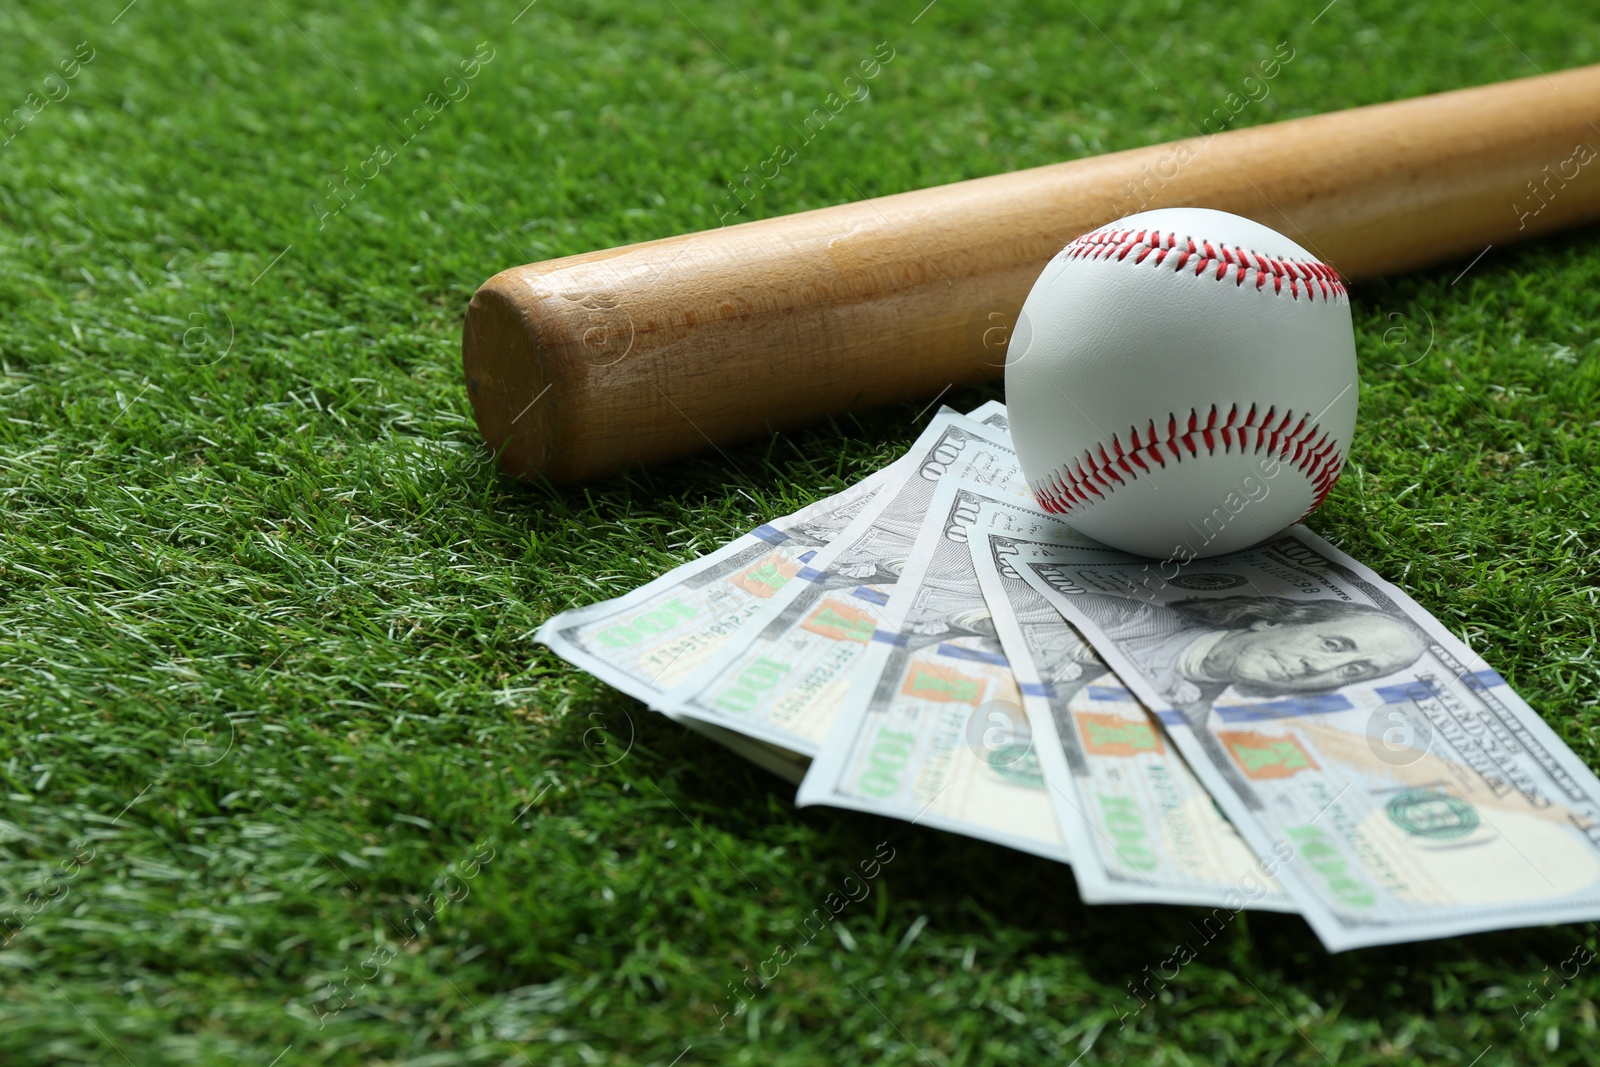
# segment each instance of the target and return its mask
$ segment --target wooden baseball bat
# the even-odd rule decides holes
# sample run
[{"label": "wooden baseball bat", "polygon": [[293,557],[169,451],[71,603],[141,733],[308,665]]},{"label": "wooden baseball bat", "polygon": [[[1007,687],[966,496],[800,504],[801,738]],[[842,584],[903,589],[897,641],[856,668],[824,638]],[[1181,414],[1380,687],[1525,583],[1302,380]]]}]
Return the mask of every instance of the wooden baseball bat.
[{"label": "wooden baseball bat", "polygon": [[1134,211],[1178,205],[1212,207],[1250,217],[1293,238],[1352,280],[1398,272],[1600,218],[1600,70],[1598,66],[1232,131],[516,267],[489,278],[469,303],[462,336],[465,379],[481,433],[508,471],[568,482],[754,437],[849,409],[933,395],[950,385],[1000,376],[1007,331],[1044,263],[1073,237]]}]

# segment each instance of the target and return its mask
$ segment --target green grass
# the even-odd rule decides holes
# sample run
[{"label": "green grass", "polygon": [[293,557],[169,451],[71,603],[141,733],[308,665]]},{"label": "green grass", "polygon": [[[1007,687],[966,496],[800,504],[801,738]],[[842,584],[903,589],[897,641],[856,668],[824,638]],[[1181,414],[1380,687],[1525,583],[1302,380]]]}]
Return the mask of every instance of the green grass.
[{"label": "green grass", "polygon": [[[1259,122],[1600,61],[1600,30],[1583,2],[1340,2],[1312,24],[1319,3],[945,1],[900,3],[734,4],[484,3],[156,0],[37,3],[0,13],[0,115],[22,104],[81,40],[95,57],[0,153],[0,914],[26,918],[0,950],[0,1060],[10,1064],[632,1064],[1069,1063],[1299,1063],[1576,1063],[1596,1042],[1600,963],[1552,981],[1577,946],[1600,949],[1592,926],[1525,930],[1329,957],[1296,917],[1245,915],[1140,1013],[1126,988],[1197,935],[1187,908],[1083,907],[1066,867],[892,821],[790,804],[790,789],[532,646],[531,632],[555,610],[614,594],[874,469],[915,437],[919,402],[701,459],[556,492],[507,480],[484,455],[459,379],[459,318],[474,286],[503,266],[715,225],[722,184],[761,159],[883,40],[897,57],[747,210],[760,217],[1183,136],[1284,39],[1298,55],[1240,122]],[[1600,466],[1600,232],[1589,229],[1429,271],[1356,288],[1363,417],[1349,471],[1312,525],[1406,589],[1487,656],[1590,766],[1600,768],[1595,647]],[[736,983],[886,839],[896,851],[867,898],[796,956],[728,1029],[717,1024]],[[486,40],[495,53],[457,101],[403,148],[394,127]],[[309,205],[383,141],[396,156],[323,228]]]}]

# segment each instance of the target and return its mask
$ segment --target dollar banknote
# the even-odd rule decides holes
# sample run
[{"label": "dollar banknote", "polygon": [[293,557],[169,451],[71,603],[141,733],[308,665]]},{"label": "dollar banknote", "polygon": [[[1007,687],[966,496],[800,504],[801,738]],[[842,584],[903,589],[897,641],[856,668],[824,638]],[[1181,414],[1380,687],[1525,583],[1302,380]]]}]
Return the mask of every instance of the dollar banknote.
[{"label": "dollar banknote", "polygon": [[1275,875],[1330,951],[1505,928],[1600,918],[1600,781],[1488,664],[1405,594],[1304,528],[1296,527],[1249,550],[1187,563],[1086,563],[1021,552],[1014,565],[1034,589],[1078,626],[1138,699],[1150,708],[1258,857],[1262,874]]},{"label": "dollar banknote", "polygon": [[853,671],[877,628],[941,480],[952,476],[994,486],[1016,499],[1028,493],[1006,431],[952,415],[936,421],[921,434],[905,459],[906,475],[895,490],[818,554],[764,605],[747,638],[710,659],[662,704],[673,713],[719,726],[812,756],[819,751],[852,679]]},{"label": "dollar banknote", "polygon": [[1048,784],[1082,898],[1089,903],[1159,902],[1292,912],[1293,903],[1273,878],[1260,875],[1255,857],[1143,705],[1049,602],[1023,579],[1012,563],[1025,551],[1035,558],[1063,560],[1082,556],[1054,548],[1065,541],[1060,530],[1047,528],[1048,542],[1038,540],[1040,525],[1031,516],[1018,523],[1014,507],[985,504],[979,511],[968,541],[973,565],[1001,646],[1014,674],[1044,781]]},{"label": "dollar banknote", "polygon": [[1014,674],[997,638],[967,544],[982,509],[1004,514],[1013,527],[1036,541],[1056,539],[1083,558],[1120,558],[1000,489],[946,477],[935,491],[907,565],[859,661],[824,745],[800,786],[798,805],[825,804],[893,816],[1003,844],[1049,858],[1070,862]]},{"label": "dollar banknote", "polygon": [[[788,583],[810,559],[877,501],[881,489],[896,486],[907,469],[898,461],[854,485],[786,517],[772,520],[713,552],[674,569],[626,595],[565,611],[547,620],[534,637],[563,658],[640,701],[654,704],[737,636],[742,625]],[[1006,424],[1003,405],[991,401],[966,416],[1003,432]],[[945,409],[935,419],[960,417]]]}]

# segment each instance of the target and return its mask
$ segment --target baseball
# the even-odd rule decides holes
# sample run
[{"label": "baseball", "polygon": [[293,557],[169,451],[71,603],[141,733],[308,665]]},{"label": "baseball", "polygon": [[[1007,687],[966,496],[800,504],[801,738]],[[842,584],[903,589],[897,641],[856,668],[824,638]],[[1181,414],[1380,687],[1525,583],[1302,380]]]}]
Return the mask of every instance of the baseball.
[{"label": "baseball", "polygon": [[1180,563],[1253,545],[1305,516],[1323,501],[1341,470],[1353,433],[1358,396],[1354,338],[1347,292],[1336,272],[1293,241],[1259,223],[1215,209],[1174,208],[1136,213],[1073,240],[1048,263],[1023,305],[1007,351],[1004,389],[1016,451],[1030,486],[1043,508],[1107,546]]}]

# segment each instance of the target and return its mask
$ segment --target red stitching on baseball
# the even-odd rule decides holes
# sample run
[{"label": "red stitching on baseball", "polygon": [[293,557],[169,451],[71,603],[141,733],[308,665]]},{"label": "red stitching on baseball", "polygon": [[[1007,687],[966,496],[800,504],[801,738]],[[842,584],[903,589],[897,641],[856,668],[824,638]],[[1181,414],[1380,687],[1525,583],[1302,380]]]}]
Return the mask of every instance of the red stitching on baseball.
[{"label": "red stitching on baseball", "polygon": [[1037,498],[1045,511],[1069,517],[1076,507],[1106,497],[1119,486],[1166,467],[1169,459],[1182,463],[1185,449],[1191,457],[1199,457],[1201,445],[1208,456],[1219,451],[1270,455],[1297,470],[1312,484],[1313,501],[1300,518],[1322,504],[1342,471],[1343,457],[1332,438],[1306,415],[1296,416],[1287,408],[1280,417],[1274,405],[1262,413],[1255,403],[1242,416],[1236,403],[1223,416],[1214,404],[1203,418],[1200,410],[1190,409],[1186,421],[1170,412],[1164,435],[1152,418],[1144,430],[1131,425],[1126,445],[1119,434],[1084,451],[1082,456],[1063,464],[1033,487]]},{"label": "red stitching on baseball", "polygon": [[1101,230],[1080,236],[1068,244],[1060,255],[1075,258],[1126,260],[1132,252],[1134,265],[1162,266],[1169,252],[1177,252],[1168,269],[1178,274],[1193,260],[1192,276],[1202,277],[1210,270],[1214,281],[1225,281],[1232,274],[1236,287],[1243,286],[1251,273],[1256,275],[1255,288],[1261,292],[1270,277],[1275,295],[1282,295],[1286,279],[1289,298],[1315,300],[1319,289],[1323,301],[1347,296],[1345,285],[1335,270],[1320,262],[1277,258],[1223,244],[1178,237],[1175,233],[1146,230]]}]

